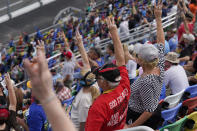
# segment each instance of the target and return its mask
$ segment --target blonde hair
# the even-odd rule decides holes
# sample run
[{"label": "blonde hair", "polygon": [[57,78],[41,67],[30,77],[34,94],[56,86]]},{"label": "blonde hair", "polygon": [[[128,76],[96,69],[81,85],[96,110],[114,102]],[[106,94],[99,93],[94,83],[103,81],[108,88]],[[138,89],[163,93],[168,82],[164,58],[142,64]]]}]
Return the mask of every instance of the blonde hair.
[{"label": "blonde hair", "polygon": [[[85,88],[90,88],[90,92],[92,97],[92,102],[94,102],[94,101],[100,94],[99,88],[98,90],[95,86],[90,86]],[[94,81],[96,77],[93,73],[89,73],[86,78],[86,82],[89,86],[93,81],[94,83]],[[80,74],[83,76],[87,75],[86,74],[87,72],[88,74],[89,70],[81,70]]]},{"label": "blonde hair", "polygon": [[154,68],[158,65],[159,61],[159,59],[158,58],[151,62],[148,62],[144,60],[143,59],[138,57],[139,61],[143,64],[141,66],[146,68],[150,69],[150,70]]}]

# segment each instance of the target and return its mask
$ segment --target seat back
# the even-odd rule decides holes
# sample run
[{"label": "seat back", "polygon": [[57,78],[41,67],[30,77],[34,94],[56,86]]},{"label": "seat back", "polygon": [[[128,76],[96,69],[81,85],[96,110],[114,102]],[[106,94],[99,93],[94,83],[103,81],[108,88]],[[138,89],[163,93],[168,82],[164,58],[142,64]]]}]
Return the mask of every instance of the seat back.
[{"label": "seat back", "polygon": [[181,131],[182,130],[187,119],[187,117],[185,117],[176,122],[172,124],[166,126],[160,129],[159,131],[165,131],[167,129],[169,131]]},{"label": "seat back", "polygon": [[197,106],[197,97],[193,97],[195,98],[191,98],[186,100],[182,103],[182,106],[186,106],[188,109],[188,110],[187,114],[191,114],[190,113],[194,112],[194,108],[196,108]]},{"label": "seat back", "polygon": [[197,129],[197,111],[195,112],[194,112],[191,114],[187,116],[187,118],[192,120],[196,122],[195,123],[193,129],[184,128],[186,129],[183,131],[196,131]]},{"label": "seat back", "polygon": [[67,104],[67,106],[70,106],[72,103],[75,97],[76,96],[72,96],[72,97],[62,102],[63,106],[65,104]]},{"label": "seat back", "polygon": [[169,106],[167,108],[169,109],[175,107],[180,101],[184,92],[184,90],[182,90],[182,91],[174,95],[171,95],[165,98],[164,101],[165,102],[169,103]]},{"label": "seat back", "polygon": [[177,115],[181,106],[182,106],[182,103],[178,104],[176,107],[166,110],[162,111],[161,113],[162,117],[164,120],[163,126],[167,125],[169,121],[171,122],[175,122],[176,120]]},{"label": "seat back", "polygon": [[197,83],[196,85],[190,86],[187,88],[186,88],[185,92],[189,92],[190,94],[190,98],[196,97],[197,95]]},{"label": "seat back", "polygon": [[135,127],[126,129],[118,130],[121,131],[155,131],[151,128],[146,126],[139,126]]},{"label": "seat back", "polygon": [[160,100],[165,99],[166,95],[166,90],[165,83],[163,81],[163,85],[160,96]]}]

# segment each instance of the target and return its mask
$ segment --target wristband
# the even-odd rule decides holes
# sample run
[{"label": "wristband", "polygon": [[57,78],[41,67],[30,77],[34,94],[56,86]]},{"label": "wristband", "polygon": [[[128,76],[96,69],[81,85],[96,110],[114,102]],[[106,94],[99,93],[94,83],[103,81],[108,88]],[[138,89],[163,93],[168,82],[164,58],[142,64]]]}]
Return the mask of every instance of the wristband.
[{"label": "wristband", "polygon": [[50,103],[50,102],[56,98],[56,95],[55,94],[49,97],[45,100],[41,102],[42,105]]}]

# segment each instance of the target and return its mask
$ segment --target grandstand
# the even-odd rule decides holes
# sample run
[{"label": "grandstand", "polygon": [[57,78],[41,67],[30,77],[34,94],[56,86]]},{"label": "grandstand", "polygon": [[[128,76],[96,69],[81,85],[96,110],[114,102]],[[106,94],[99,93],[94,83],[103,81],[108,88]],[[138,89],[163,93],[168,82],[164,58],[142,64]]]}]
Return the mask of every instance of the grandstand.
[{"label": "grandstand", "polygon": [[[151,1],[138,0],[137,2],[121,0],[122,1],[114,0],[109,0],[95,4],[93,0],[85,10],[71,6],[65,8],[60,11],[53,20],[53,25],[43,29],[36,28],[36,32],[30,34],[24,33],[19,36],[19,39],[13,39],[5,45],[1,44],[2,51],[1,54],[1,78],[5,77],[6,72],[10,72],[11,76],[15,84],[14,86],[22,89],[24,92],[29,91],[28,87],[29,79],[24,69],[23,60],[28,59],[33,62],[33,58],[36,54],[36,47],[39,43],[38,40],[43,40],[49,70],[54,71],[62,77],[63,64],[69,63],[68,57],[70,60],[74,55],[79,66],[81,66],[85,63],[80,47],[74,42],[79,41],[79,36],[75,36],[78,30],[82,34],[83,42],[86,52],[91,52],[92,48],[101,49],[104,55],[101,55],[101,61],[105,59],[107,53],[107,49],[110,44],[115,42],[109,33],[110,31],[106,19],[109,17],[115,17],[115,22],[118,28],[118,34],[122,43],[133,49],[132,52],[134,52],[136,58],[139,52],[135,52],[134,47],[138,44],[146,46],[148,42],[154,45],[158,42],[158,21],[154,17],[154,12],[149,17],[148,15],[153,7]],[[160,99],[160,104],[162,107],[160,114],[163,119],[163,122],[158,129],[162,130],[167,129],[171,131],[176,131],[179,125],[181,130],[181,128],[187,130],[197,129],[196,123],[196,106],[190,109],[190,105],[186,102],[196,101],[196,84],[195,86],[189,87],[176,94],[168,96],[164,99]],[[177,20],[181,14],[184,23],[179,27],[183,26],[183,37],[180,41],[180,47],[177,46],[176,51],[181,56],[180,48],[183,52],[188,46],[183,44],[188,42],[196,44],[195,37],[193,32],[193,28],[197,28],[197,23],[189,23],[193,27],[187,26],[187,17],[192,17],[189,13],[183,17],[181,13],[173,10],[175,5],[169,1],[166,1],[162,9],[167,14],[162,14],[162,18],[161,20],[163,29],[167,39],[169,31],[171,34],[177,26]],[[81,88],[80,78],[76,77],[80,71],[76,69],[73,76],[74,77],[71,89],[70,98],[64,101],[60,101],[64,104],[68,104],[66,110],[68,110],[69,105],[72,105],[73,99],[75,99]],[[27,3],[18,7],[24,6],[36,2],[43,6],[44,1],[38,0],[26,2]],[[121,23],[127,21],[127,25],[128,31],[122,31]],[[183,110],[182,108],[184,104],[190,112],[183,115]],[[139,68],[136,72],[135,82],[140,76],[140,69]],[[129,21],[134,22],[135,20],[135,25],[131,28],[129,28]],[[171,52],[169,44],[168,45],[168,52],[165,46],[165,55]],[[185,122],[191,123],[195,121],[192,127],[190,127],[186,124],[182,124]],[[180,60],[180,62],[186,62],[187,55]],[[13,13],[9,13],[7,17],[15,17]],[[13,12],[16,11],[15,4],[11,4],[13,7]],[[193,64],[196,57],[189,56],[189,59],[193,59]],[[139,127],[139,130],[149,129],[145,127]],[[23,0],[19,0],[16,4],[21,4]],[[92,59],[89,55],[89,61],[92,65]],[[196,56],[195,52],[196,50],[193,46],[194,53],[191,54]],[[190,80],[197,79],[194,75]],[[171,43],[168,38],[165,43]],[[193,94],[188,91],[193,89]],[[188,95],[186,100],[184,99],[186,94]],[[139,16],[139,22],[136,22],[138,18]],[[2,78],[1,85],[4,82]],[[74,112],[70,111],[68,115]],[[3,6],[1,10],[5,10]],[[178,33],[180,29],[176,29]],[[188,67],[184,67],[185,71]],[[67,50],[68,46],[69,43],[69,50]],[[95,40],[99,38],[99,41]],[[63,60],[65,56],[67,58]],[[167,115],[171,113],[171,116]],[[190,30],[192,28],[192,33]],[[63,34],[65,34],[65,39]],[[181,119],[184,115],[185,117]],[[190,41],[186,41],[185,39]],[[186,63],[186,65],[190,62]]]}]

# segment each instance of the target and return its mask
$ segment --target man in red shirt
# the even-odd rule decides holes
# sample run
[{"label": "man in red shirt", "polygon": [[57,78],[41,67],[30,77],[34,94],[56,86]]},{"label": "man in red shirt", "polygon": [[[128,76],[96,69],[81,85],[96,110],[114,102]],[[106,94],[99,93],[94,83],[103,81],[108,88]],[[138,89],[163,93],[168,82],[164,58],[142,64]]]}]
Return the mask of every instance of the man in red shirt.
[{"label": "man in red shirt", "polygon": [[116,63],[116,65],[112,64],[107,64],[100,68],[95,71],[96,77],[97,75],[97,80],[99,87],[103,89],[103,94],[98,97],[93,104],[89,110],[88,117],[86,122],[86,126],[85,130],[88,131],[108,131],[121,129],[123,128],[125,124],[128,106],[128,102],[130,97],[130,84],[128,76],[128,73],[125,66],[125,61],[123,48],[118,35],[116,26],[113,18],[107,18],[107,24],[114,44]]}]

